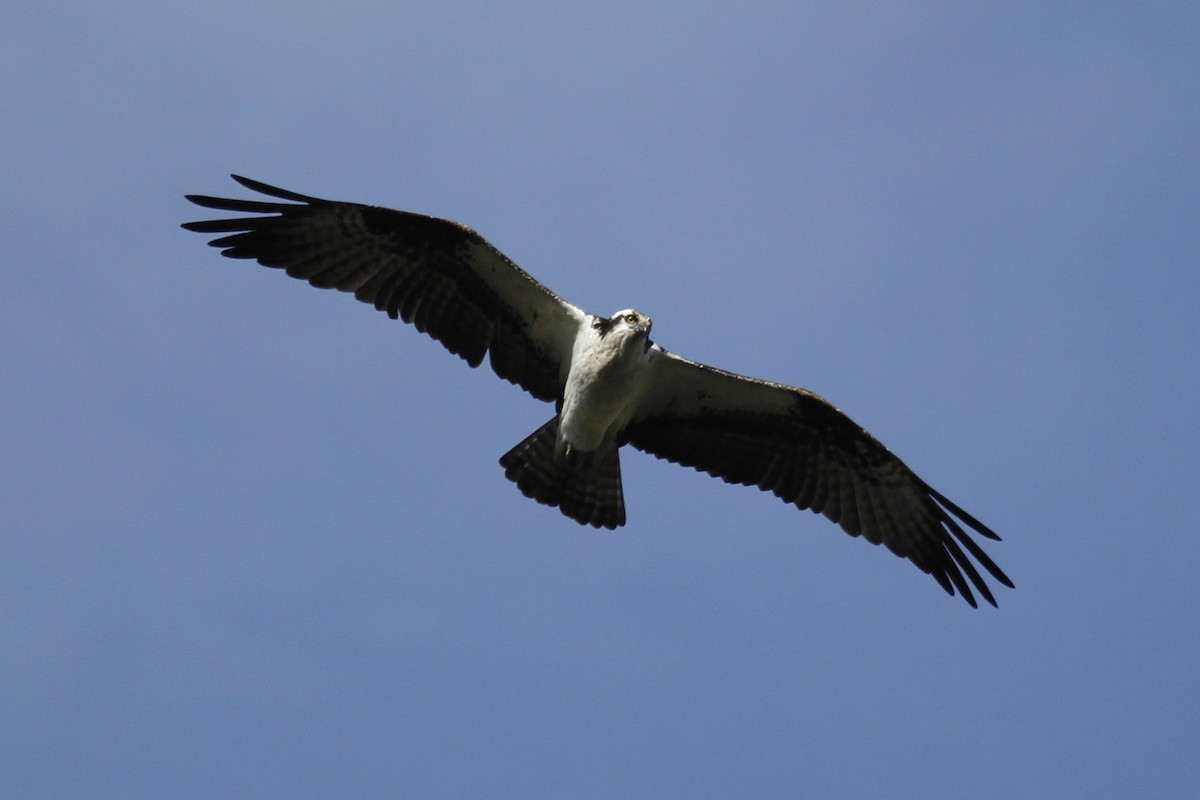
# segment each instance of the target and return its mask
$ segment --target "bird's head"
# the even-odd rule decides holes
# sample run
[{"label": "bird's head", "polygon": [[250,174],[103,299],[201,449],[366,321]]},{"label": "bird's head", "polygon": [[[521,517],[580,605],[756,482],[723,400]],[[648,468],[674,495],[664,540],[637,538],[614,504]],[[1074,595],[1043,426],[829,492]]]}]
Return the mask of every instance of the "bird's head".
[{"label": "bird's head", "polygon": [[651,318],[645,314],[632,309],[625,309],[615,313],[607,320],[605,325],[606,333],[612,331],[621,331],[628,335],[639,337],[648,337],[653,324]]},{"label": "bird's head", "polygon": [[623,351],[629,352],[638,351],[647,352],[652,344],[649,335],[653,321],[646,315],[630,308],[617,312],[608,318],[592,317],[592,326],[597,332],[600,338],[613,342]]}]

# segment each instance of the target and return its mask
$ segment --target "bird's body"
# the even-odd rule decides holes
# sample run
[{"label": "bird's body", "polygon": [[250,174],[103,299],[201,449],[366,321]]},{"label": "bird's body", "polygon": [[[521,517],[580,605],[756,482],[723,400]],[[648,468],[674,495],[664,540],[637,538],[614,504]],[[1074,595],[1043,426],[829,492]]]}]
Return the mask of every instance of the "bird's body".
[{"label": "bird's body", "polygon": [[647,317],[631,310],[620,311],[609,320],[594,317],[579,332],[574,346],[560,414],[560,448],[588,452],[605,445],[614,445],[636,409],[646,389],[652,365],[658,354],[647,346],[651,323]]},{"label": "bird's body", "polygon": [[757,486],[796,506],[824,514],[850,534],[887,547],[935,577],[943,588],[976,605],[971,586],[994,606],[994,598],[967,553],[1003,585],[1013,584],[962,528],[964,524],[989,539],[1000,538],[924,482],[871,435],[823,399],[805,389],[743,377],[680,358],[650,341],[651,319],[629,308],[607,318],[587,313],[556,296],[465,225],[417,214],[305,196],[234,176],[244,186],[289,202],[237,200],[193,195],[188,199],[205,207],[267,215],[186,223],[188,230],[226,234],[210,242],[232,258],[251,258],[322,288],[337,288],[419,328],[475,367],[487,356],[495,373],[556,406],[556,415],[501,458],[505,473],[525,494],[583,524],[614,528],[626,522],[618,451],[625,444],[738,484]]},{"label": "bird's body", "polygon": [[637,312],[626,309],[607,319],[589,315],[577,331],[558,414],[538,431],[500,459],[507,475],[525,494],[545,504],[559,507],[566,515],[582,523],[615,529],[626,521],[619,465],[619,449],[630,421],[637,412],[653,379],[655,364],[664,351],[649,342],[651,319]]}]

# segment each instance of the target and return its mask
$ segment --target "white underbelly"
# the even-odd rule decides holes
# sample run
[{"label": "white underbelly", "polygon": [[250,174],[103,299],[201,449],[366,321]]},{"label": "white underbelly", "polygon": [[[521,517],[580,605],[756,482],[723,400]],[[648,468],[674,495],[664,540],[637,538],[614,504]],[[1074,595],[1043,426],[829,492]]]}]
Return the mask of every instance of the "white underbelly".
[{"label": "white underbelly", "polygon": [[560,451],[569,448],[576,451],[592,452],[613,441],[631,418],[646,384],[650,359],[644,338],[613,334],[606,338],[596,335],[590,327],[577,342],[573,353],[571,370],[566,382],[563,405],[560,413],[559,442]]},{"label": "white underbelly", "polygon": [[628,418],[626,410],[629,406],[633,381],[606,382],[594,381],[578,386],[568,386],[560,421],[560,436],[563,442],[575,450],[589,452],[597,449],[608,440],[612,440]]}]

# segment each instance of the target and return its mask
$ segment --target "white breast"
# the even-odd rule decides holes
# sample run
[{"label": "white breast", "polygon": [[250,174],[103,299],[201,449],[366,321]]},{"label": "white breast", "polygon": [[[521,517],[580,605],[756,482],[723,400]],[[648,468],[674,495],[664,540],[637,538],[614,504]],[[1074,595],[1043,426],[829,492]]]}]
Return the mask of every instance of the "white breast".
[{"label": "white breast", "polygon": [[566,382],[559,432],[559,448],[590,452],[613,440],[630,418],[643,391],[649,372],[646,368],[652,355],[645,347],[645,340],[626,329],[613,330],[605,337],[589,325],[581,330],[575,343],[569,375]]}]

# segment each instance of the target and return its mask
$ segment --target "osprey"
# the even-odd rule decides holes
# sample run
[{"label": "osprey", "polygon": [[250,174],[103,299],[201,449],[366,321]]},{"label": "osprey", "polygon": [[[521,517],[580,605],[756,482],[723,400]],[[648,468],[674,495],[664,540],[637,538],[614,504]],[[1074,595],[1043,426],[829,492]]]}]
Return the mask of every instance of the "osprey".
[{"label": "osprey", "polygon": [[234,175],[239,184],[276,200],[241,200],[189,194],[186,199],[202,207],[257,215],[185,223],[187,230],[221,235],[209,242],[230,258],[251,259],[321,288],[336,288],[418,328],[475,368],[487,357],[496,374],[556,407],[556,415],[499,459],[506,475],[524,494],[582,524],[613,529],[626,522],[618,451],[624,444],[737,484],[756,486],[799,508],[823,514],[849,534],[889,548],[935,578],[945,591],[977,606],[972,588],[994,607],[996,600],[967,553],[1005,587],[1014,585],[964,529],[964,525],[989,539],[1000,540],[994,532],[928,485],[862,427],[810,390],[740,376],[676,356],[650,341],[651,317],[629,308],[606,318],[588,313],[556,296],[466,225],[419,214],[302,195]]}]

